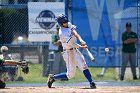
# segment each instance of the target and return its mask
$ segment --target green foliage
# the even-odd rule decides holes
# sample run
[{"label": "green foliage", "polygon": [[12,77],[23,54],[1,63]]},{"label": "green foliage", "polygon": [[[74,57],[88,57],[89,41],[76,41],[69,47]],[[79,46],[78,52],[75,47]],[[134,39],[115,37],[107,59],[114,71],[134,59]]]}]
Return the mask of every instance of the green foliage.
[{"label": "green foliage", "polygon": [[11,16],[11,14],[18,14],[20,13],[16,11],[16,9],[5,8],[1,8],[3,9],[0,9],[0,13],[4,13],[3,14],[6,18],[7,16]]},{"label": "green foliage", "polygon": [[3,32],[3,38],[4,36],[3,41],[5,43],[11,43],[14,37],[15,33],[26,34],[28,33],[28,13],[26,8],[24,9],[8,8],[1,8],[0,10],[0,14],[2,26],[1,29]]}]

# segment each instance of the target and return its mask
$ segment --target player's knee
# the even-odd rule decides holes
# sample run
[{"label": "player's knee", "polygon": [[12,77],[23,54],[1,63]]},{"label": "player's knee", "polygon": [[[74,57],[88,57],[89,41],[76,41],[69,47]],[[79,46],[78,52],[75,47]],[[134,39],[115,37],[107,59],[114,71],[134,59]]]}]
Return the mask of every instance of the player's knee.
[{"label": "player's knee", "polygon": [[83,71],[89,68],[88,67],[87,65],[82,66],[84,67],[80,67],[80,70]]}]

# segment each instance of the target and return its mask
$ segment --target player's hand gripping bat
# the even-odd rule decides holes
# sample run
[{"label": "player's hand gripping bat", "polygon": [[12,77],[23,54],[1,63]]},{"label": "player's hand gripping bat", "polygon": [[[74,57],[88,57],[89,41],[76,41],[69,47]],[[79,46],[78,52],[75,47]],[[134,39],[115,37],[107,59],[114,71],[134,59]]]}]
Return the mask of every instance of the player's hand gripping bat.
[{"label": "player's hand gripping bat", "polygon": [[75,44],[80,48],[85,48],[85,50],[86,50],[88,55],[92,62],[95,62],[95,59],[89,50],[87,45],[83,45]]}]

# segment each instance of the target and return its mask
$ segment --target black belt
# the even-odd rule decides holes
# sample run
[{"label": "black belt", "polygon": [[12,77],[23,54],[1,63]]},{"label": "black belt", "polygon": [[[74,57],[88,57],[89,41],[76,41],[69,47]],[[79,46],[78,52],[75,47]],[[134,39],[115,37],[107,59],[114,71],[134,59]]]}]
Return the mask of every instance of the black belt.
[{"label": "black belt", "polygon": [[63,51],[69,50],[73,50],[77,48],[71,48],[69,49],[63,49]]}]

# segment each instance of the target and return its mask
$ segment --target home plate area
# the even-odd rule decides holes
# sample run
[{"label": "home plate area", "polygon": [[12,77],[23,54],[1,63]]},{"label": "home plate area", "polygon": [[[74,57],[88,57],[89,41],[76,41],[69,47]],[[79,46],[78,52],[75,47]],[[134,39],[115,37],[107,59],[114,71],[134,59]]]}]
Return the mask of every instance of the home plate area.
[{"label": "home plate area", "polygon": [[96,82],[97,86],[97,89],[91,89],[89,88],[89,84],[86,82],[75,84],[61,84],[55,83],[52,88],[48,88],[47,85],[48,84],[7,84],[6,88],[4,89],[0,89],[0,93],[140,93],[140,83],[125,82],[119,81],[115,81],[117,82]]}]

